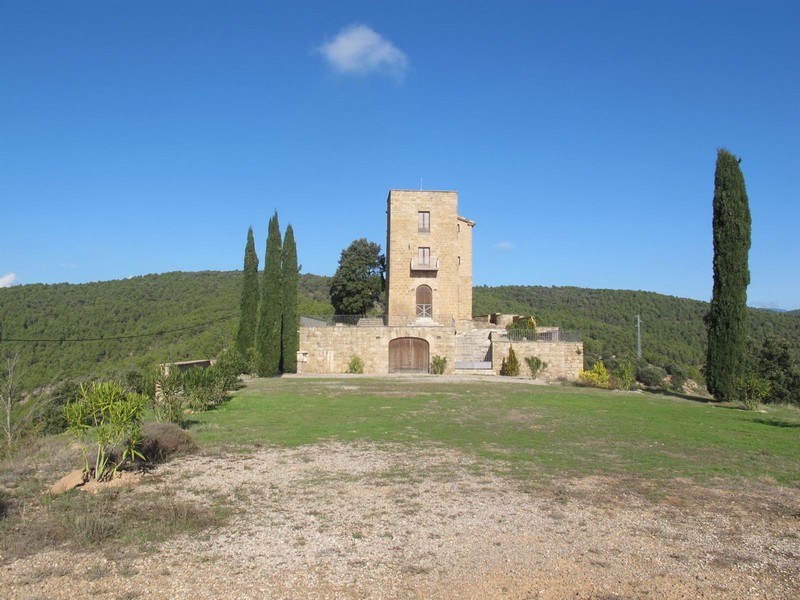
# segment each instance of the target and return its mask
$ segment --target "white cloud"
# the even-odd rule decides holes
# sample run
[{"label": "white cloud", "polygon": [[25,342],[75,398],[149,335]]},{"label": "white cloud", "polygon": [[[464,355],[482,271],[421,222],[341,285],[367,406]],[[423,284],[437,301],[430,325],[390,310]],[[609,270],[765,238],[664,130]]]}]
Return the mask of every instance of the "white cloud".
[{"label": "white cloud", "polygon": [[9,287],[14,284],[17,276],[13,273],[7,273],[7,274],[0,276],[0,288]]},{"label": "white cloud", "polygon": [[494,247],[500,250],[510,250],[514,248],[514,244],[508,241],[502,241],[504,242],[496,243]]},{"label": "white cloud", "polygon": [[387,73],[399,81],[402,80],[408,67],[408,59],[404,52],[366,25],[354,24],[341,30],[333,40],[322,45],[318,49],[333,69],[343,74],[351,74],[362,75],[374,72]]}]

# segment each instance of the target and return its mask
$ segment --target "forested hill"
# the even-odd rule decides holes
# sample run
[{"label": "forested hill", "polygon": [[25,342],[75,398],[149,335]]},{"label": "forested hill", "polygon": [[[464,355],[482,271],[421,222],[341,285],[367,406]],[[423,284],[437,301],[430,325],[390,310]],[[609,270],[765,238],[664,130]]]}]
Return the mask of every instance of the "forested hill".
[{"label": "forested hill", "polygon": [[[0,289],[0,359],[19,352],[19,365],[16,375],[27,389],[66,378],[122,376],[131,369],[141,369],[157,363],[215,356],[231,342],[237,327],[242,275],[238,272],[178,272],[87,284],[27,285]],[[701,365],[705,349],[705,332],[702,319],[707,309],[707,303],[644,292],[527,286],[477,287],[474,292],[474,315],[498,312],[534,315],[540,325],[553,325],[582,331],[589,356],[632,355],[636,349],[635,316],[641,314],[644,356],[657,365]],[[797,345],[800,338],[800,314],[750,310],[753,338],[760,339],[769,333],[779,334]],[[299,313],[306,315],[332,314],[328,277],[307,274],[300,277]]]},{"label": "forested hill", "polygon": [[[86,284],[25,285],[0,289],[0,359],[19,352],[17,376],[24,388],[28,389],[67,378],[122,376],[129,370],[145,368],[156,363],[213,357],[230,344],[238,324],[242,276],[240,271],[227,272],[177,272]],[[314,301],[312,296],[320,297],[317,288],[327,286],[327,278],[301,275],[301,285],[307,285],[312,293],[301,293],[299,307],[302,312],[333,312],[325,301]]]},{"label": "forested hill", "polygon": [[[708,303],[649,292],[566,287],[515,286],[479,287],[474,288],[473,315],[499,312],[534,316],[538,324],[558,326],[565,330],[578,330],[582,332],[587,355],[596,357],[621,356],[636,356],[636,314],[641,316],[642,354],[649,362],[662,366],[673,364],[684,366],[700,366],[704,361],[706,342],[706,332],[703,319],[708,310]],[[796,349],[800,343],[800,312],[782,313],[759,309],[749,309],[751,338],[759,342],[769,335],[777,335],[786,338]]]}]

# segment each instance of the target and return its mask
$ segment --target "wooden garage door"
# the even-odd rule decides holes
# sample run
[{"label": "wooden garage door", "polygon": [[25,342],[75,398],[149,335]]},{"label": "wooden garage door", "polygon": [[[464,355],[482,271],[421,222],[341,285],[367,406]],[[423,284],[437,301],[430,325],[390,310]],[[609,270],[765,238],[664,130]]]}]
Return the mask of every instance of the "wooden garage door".
[{"label": "wooden garage door", "polygon": [[389,373],[402,372],[420,372],[427,373],[429,370],[429,344],[425,339],[407,337],[405,338],[398,338],[390,341],[389,346]]}]

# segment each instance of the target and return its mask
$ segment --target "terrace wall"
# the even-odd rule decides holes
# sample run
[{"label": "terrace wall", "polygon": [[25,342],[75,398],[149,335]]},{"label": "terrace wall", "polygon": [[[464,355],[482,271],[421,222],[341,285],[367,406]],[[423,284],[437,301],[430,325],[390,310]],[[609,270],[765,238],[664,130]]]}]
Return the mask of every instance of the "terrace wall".
[{"label": "terrace wall", "polygon": [[408,337],[425,339],[429,344],[429,356],[446,356],[448,360],[446,373],[453,373],[455,364],[455,329],[451,327],[365,327],[345,326],[301,327],[298,357],[298,373],[313,373],[318,374],[347,372],[349,359],[356,354],[363,361],[365,374],[389,374],[389,342],[394,339]]},{"label": "terrace wall", "polygon": [[530,372],[525,359],[530,356],[534,356],[549,364],[547,368],[540,372],[537,378],[547,381],[578,381],[580,372],[583,368],[583,342],[524,341],[510,341],[492,333],[492,367],[495,372],[500,373],[503,359],[508,356],[509,349],[512,345],[520,365],[520,375],[529,376]]}]

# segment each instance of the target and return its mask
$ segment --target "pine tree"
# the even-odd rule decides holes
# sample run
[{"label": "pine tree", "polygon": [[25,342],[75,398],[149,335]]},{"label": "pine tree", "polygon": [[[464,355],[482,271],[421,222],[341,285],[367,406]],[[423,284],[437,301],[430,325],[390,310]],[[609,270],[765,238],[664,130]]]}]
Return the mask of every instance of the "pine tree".
[{"label": "pine tree", "polygon": [[259,320],[256,339],[257,371],[259,376],[274,376],[279,373],[281,349],[281,315],[282,311],[281,282],[281,236],[276,212],[270,220],[266,248]]},{"label": "pine tree", "polygon": [[256,254],[252,226],[248,231],[244,260],[243,284],[241,298],[239,326],[236,337],[236,347],[241,356],[246,356],[248,352],[254,345],[258,319],[258,310],[260,293],[258,279],[258,259]]},{"label": "pine tree", "polygon": [[737,400],[738,379],[743,373],[747,356],[748,323],[746,302],[749,277],[748,255],[751,242],[751,219],[743,175],[739,167],[740,160],[724,149],[719,149],[715,175],[715,189],[713,203],[713,293],[709,312],[706,318],[708,341],[705,373],[708,391],[719,401]]},{"label": "pine tree", "polygon": [[297,369],[297,352],[299,348],[299,327],[297,311],[299,271],[296,247],[292,226],[288,225],[285,233],[283,250],[282,254],[281,271],[283,290],[281,344],[281,373],[295,373]]}]

